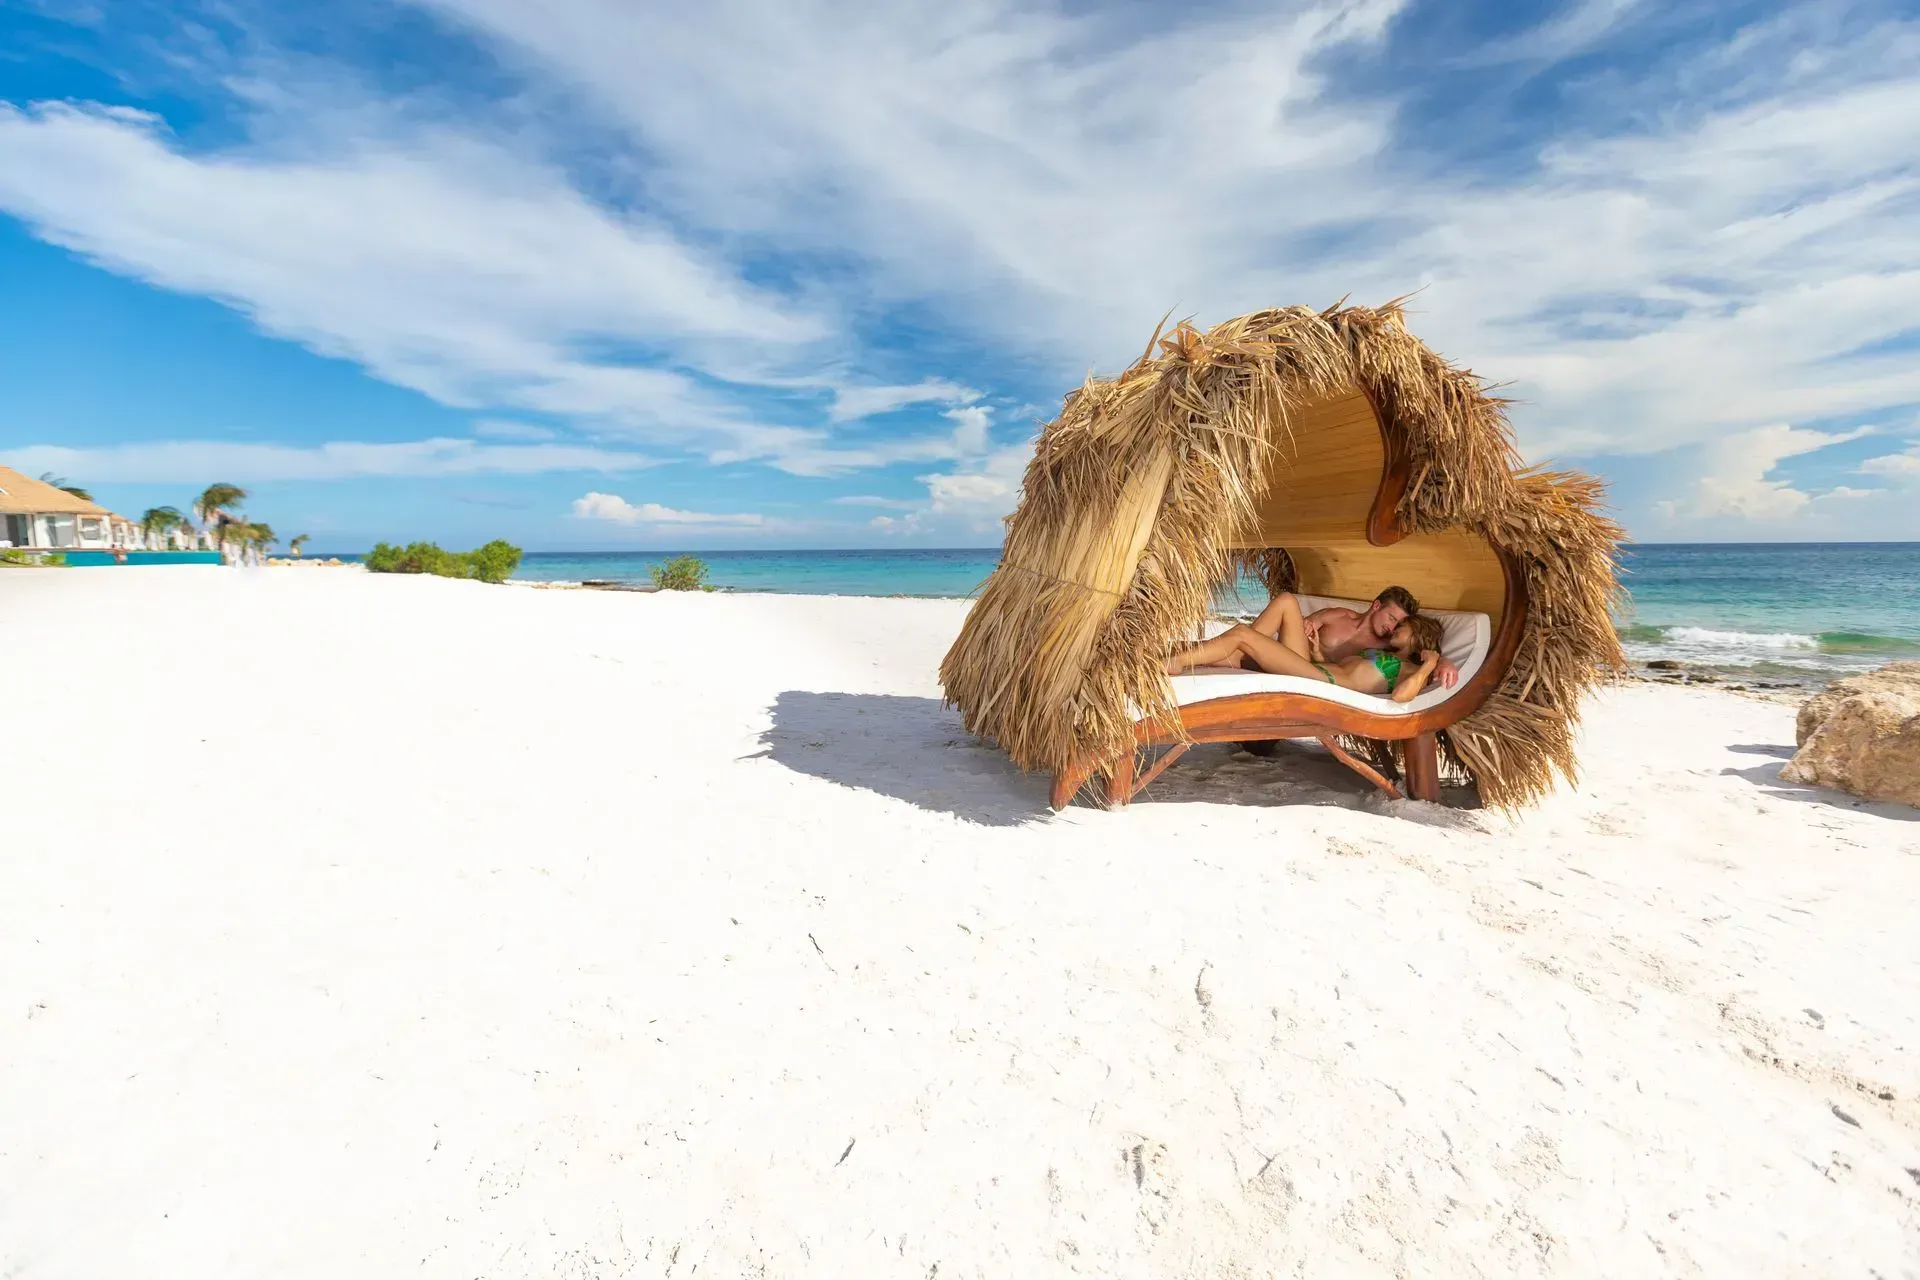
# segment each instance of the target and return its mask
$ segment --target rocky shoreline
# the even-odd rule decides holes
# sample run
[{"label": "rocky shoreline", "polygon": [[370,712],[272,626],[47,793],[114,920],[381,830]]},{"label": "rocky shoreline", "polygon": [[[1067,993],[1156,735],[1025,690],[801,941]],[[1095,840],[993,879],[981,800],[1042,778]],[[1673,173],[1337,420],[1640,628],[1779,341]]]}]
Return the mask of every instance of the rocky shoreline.
[{"label": "rocky shoreline", "polygon": [[1657,659],[1631,666],[1617,677],[1625,682],[1709,687],[1766,701],[1787,704],[1798,704],[1827,685],[1831,678],[1810,673],[1806,679],[1784,679],[1777,676],[1757,677],[1671,659]]}]

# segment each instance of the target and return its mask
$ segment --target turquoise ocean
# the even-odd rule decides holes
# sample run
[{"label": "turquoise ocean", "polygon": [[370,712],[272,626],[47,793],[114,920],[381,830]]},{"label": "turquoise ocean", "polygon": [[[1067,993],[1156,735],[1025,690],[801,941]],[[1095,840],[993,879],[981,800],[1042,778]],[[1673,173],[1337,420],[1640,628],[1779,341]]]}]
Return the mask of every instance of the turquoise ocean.
[{"label": "turquoise ocean", "polygon": [[[1920,543],[1634,545],[1623,550],[1622,566],[1631,601],[1616,621],[1630,658],[1640,662],[1666,658],[1752,677],[1799,681],[1872,668],[1891,660],[1920,658]],[[965,597],[974,594],[997,564],[998,549],[917,550],[887,549],[839,551],[692,551],[707,562],[711,582],[726,590],[876,596]],[[677,553],[541,552],[526,555],[516,576],[521,580],[648,582],[650,568]],[[1226,612],[1252,611],[1263,601],[1260,590],[1250,581],[1220,602]]]}]

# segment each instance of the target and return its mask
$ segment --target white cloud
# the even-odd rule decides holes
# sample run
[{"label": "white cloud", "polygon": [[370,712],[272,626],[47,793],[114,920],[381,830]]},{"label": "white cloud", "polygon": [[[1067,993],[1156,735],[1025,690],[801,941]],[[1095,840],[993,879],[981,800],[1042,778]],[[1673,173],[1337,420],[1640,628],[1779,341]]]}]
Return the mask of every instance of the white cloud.
[{"label": "white cloud", "polygon": [[[1340,59],[1372,59],[1403,6],[1398,0],[1306,0],[1195,11],[1147,24],[1114,7],[1027,8],[1002,0],[848,10],[813,0],[734,0],[662,10],[611,0],[424,0],[481,36],[524,81],[523,112],[588,101],[594,129],[626,137],[625,154],[584,158],[562,116],[519,130],[472,116],[455,132],[366,107],[305,125],[298,148],[258,139],[212,155],[192,155],[144,116],[76,108],[0,109],[0,206],[116,271],[240,306],[264,326],[456,404],[564,415],[644,438],[815,476],[913,461],[976,477],[992,439],[958,417],[952,434],[855,439],[839,425],[916,404],[978,409],[970,386],[896,370],[860,343],[902,315],[997,375],[1066,387],[1090,366],[1117,369],[1169,305],[1204,322],[1275,303],[1383,300],[1419,287],[1414,326],[1448,356],[1510,383],[1528,453],[1630,454],[1702,445],[1787,422],[1834,420],[1920,400],[1920,365],[1890,341],[1920,308],[1920,264],[1911,253],[1920,148],[1920,27],[1847,2],[1791,7],[1719,39],[1572,83],[1555,135],[1490,167],[1410,148],[1402,77],[1340,74]],[[1578,0],[1482,60],[1549,63],[1672,11],[1632,0]],[[1794,491],[1740,461],[1684,503],[1740,511],[1797,509]],[[833,396],[815,425],[769,425],[740,387]],[[774,291],[740,264],[773,260],[793,284]],[[1509,109],[1488,71],[1478,86],[1490,114]],[[553,135],[575,174],[539,157]]]},{"label": "white cloud", "polygon": [[741,430],[736,446],[711,453],[710,460],[719,464],[764,457],[775,467],[798,476],[821,477],[903,463],[963,460],[980,455],[990,447],[991,410],[979,405],[946,411],[943,416],[956,423],[948,435],[884,436],[863,443],[835,444],[827,431],[792,427],[757,427]]},{"label": "white cloud", "polygon": [[157,119],[136,112],[43,104],[25,112],[0,102],[0,205],[50,240],[118,272],[167,289],[216,297],[245,312],[265,331],[362,364],[378,376],[453,405],[517,407],[641,427],[659,434],[731,430],[743,417],[734,403],[674,369],[620,364],[588,354],[603,344],[665,345],[692,359],[702,343],[750,341],[761,349],[803,349],[830,334],[827,322],[749,285],[653,223],[595,206],[554,170],[491,143],[448,130],[370,139],[343,131],[325,156],[293,158],[251,151],[195,156],[180,151]]},{"label": "white cloud", "polygon": [[1504,62],[1554,62],[1585,49],[1645,5],[1646,0],[1579,0],[1563,12],[1516,36],[1485,45],[1457,64],[1463,66],[1489,66]]},{"label": "white cloud", "polygon": [[567,471],[626,472],[655,465],[643,455],[588,446],[551,444],[489,445],[455,437],[392,443],[330,442],[310,447],[216,441],[168,441],[87,448],[41,445],[0,450],[0,461],[31,475],[47,471],[83,478],[89,483],[207,483],[211,477],[243,484],[285,480],[330,480],[377,477],[427,477],[489,474],[518,475]]},{"label": "white cloud", "polygon": [[915,509],[918,504],[912,501],[869,495],[850,495],[831,499],[832,505],[862,506],[904,510]]},{"label": "white cloud", "polygon": [[757,528],[769,524],[765,516],[756,513],[724,514],[679,510],[652,503],[632,504],[618,495],[590,492],[572,503],[572,512],[576,517],[630,525],[701,525],[743,528]]},{"label": "white cloud", "polygon": [[[1864,437],[1869,429],[1835,434],[1777,424],[1723,437],[1707,450],[1703,470],[1687,498],[1662,504],[1665,515],[1704,520],[1731,516],[1750,521],[1780,521],[1802,514],[1816,497],[1770,475],[1783,460]],[[1833,491],[1839,497],[1853,497],[1865,492],[1843,488]]]},{"label": "white cloud", "polygon": [[[1318,70],[1334,54],[1368,57],[1402,6],[1299,2],[1216,12],[1179,24],[1135,24],[1096,8],[1078,16],[990,0],[848,13],[822,4],[737,2],[645,14],[615,0],[433,0],[429,6],[489,35],[510,58],[589,92],[672,177],[660,189],[683,216],[740,236],[859,259],[864,298],[927,307],[1006,349],[1032,350],[1063,376],[1127,361],[1168,306],[1208,321],[1276,303],[1382,300],[1421,287],[1414,323],[1450,357],[1511,383],[1528,452],[1649,453],[1787,419],[1829,418],[1920,399],[1920,364],[1875,347],[1920,309],[1920,270],[1907,249],[1920,182],[1920,79],[1911,75],[1915,25],[1834,18],[1835,6],[1805,6],[1610,83],[1615,133],[1566,130],[1520,166],[1424,165],[1393,152],[1399,103],[1390,91],[1364,95]],[[1664,22],[1663,6],[1586,0],[1497,49],[1498,58],[1546,62],[1587,48],[1629,24]]]},{"label": "white cloud", "polygon": [[1032,440],[967,461],[960,469],[921,475],[917,479],[928,488],[926,500],[905,505],[901,517],[878,516],[869,522],[874,529],[901,534],[945,533],[972,536],[999,536],[1005,519],[1017,506],[1025,470],[1034,450]]},{"label": "white cloud", "polygon": [[1879,456],[1865,460],[1858,469],[1861,474],[1880,476],[1901,479],[1920,479],[1920,444],[1901,453]]},{"label": "white cloud", "polygon": [[962,457],[984,453],[989,445],[991,411],[982,405],[947,410],[943,416],[955,423],[953,443],[956,450]]},{"label": "white cloud", "polygon": [[557,433],[548,428],[532,424],[506,420],[491,419],[476,421],[471,430],[476,437],[491,439],[525,440],[540,441],[554,439]]},{"label": "white cloud", "polygon": [[844,422],[881,414],[919,403],[969,403],[980,398],[980,392],[947,380],[930,379],[908,386],[845,386],[836,388],[835,399],[829,415],[833,421]]}]

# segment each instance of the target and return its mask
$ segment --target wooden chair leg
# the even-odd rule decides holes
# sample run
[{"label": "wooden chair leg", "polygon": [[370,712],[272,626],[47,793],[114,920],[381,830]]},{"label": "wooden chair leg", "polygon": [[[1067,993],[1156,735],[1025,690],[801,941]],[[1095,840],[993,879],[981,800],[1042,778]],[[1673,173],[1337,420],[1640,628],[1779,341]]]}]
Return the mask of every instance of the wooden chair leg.
[{"label": "wooden chair leg", "polygon": [[1340,746],[1330,734],[1317,738],[1320,743],[1343,764],[1369,781],[1392,798],[1401,798],[1401,792],[1393,783],[1368,764],[1360,760]]},{"label": "wooden chair leg", "polygon": [[1417,735],[1404,743],[1404,779],[1408,793],[1415,799],[1432,802],[1439,800],[1439,773],[1437,741],[1432,732]]},{"label": "wooden chair leg", "polygon": [[1109,808],[1121,807],[1130,801],[1136,790],[1134,782],[1136,763],[1136,754],[1130,750],[1113,763],[1108,772],[1105,787],[1105,802]]},{"label": "wooden chair leg", "polygon": [[1075,759],[1067,769],[1054,775],[1050,795],[1050,808],[1057,810],[1067,807],[1092,776],[1094,767],[1086,761]]},{"label": "wooden chair leg", "polygon": [[1133,786],[1133,793],[1135,797],[1157,778],[1173,763],[1185,753],[1189,745],[1185,743],[1175,743],[1169,747],[1144,773],[1140,774]]}]

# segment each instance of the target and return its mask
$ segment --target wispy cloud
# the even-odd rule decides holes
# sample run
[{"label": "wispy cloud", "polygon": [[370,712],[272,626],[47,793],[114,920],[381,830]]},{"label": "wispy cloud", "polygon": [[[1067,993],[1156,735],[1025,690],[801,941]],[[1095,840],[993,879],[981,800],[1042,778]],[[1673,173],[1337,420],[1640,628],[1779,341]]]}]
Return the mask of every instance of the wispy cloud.
[{"label": "wispy cloud", "polygon": [[572,513],[579,518],[628,525],[698,525],[758,528],[768,524],[766,516],[755,513],[728,514],[680,510],[653,503],[632,504],[618,495],[590,491],[572,504]]},{"label": "wispy cloud", "polygon": [[[592,94],[673,177],[670,196],[680,214],[739,235],[859,255],[878,297],[933,301],[955,324],[1050,354],[1058,369],[1120,363],[1169,304],[1208,320],[1275,303],[1379,300],[1419,288],[1417,324],[1447,354],[1512,383],[1531,452],[1654,452],[1791,417],[1806,421],[1870,411],[1920,397],[1920,364],[1874,347],[1920,309],[1920,267],[1907,248],[1920,194],[1920,80],[1910,72],[1920,37],[1914,24],[1802,10],[1691,50],[1680,71],[1658,58],[1617,73],[1602,133],[1573,127],[1498,168],[1420,166],[1394,153],[1394,97],[1353,97],[1324,68],[1333,57],[1366,58],[1401,11],[1397,3],[1268,7],[1148,28],[983,0],[939,10],[877,10],[854,22],[814,4],[729,4],[644,16],[612,0],[561,0],[535,11],[508,0],[437,0],[433,5]],[[1663,12],[1628,0],[1588,0],[1498,47],[1499,58],[1541,64],[1586,50]],[[710,146],[716,128],[738,144]]]},{"label": "wispy cloud", "polygon": [[499,419],[487,419],[474,422],[472,432],[478,438],[531,441],[542,441],[554,439],[557,433],[549,428],[533,424]]},{"label": "wispy cloud", "polygon": [[871,528],[892,534],[916,534],[942,530],[973,537],[998,537],[1005,519],[1017,505],[1025,470],[1034,450],[1032,441],[1000,449],[947,471],[928,473],[917,478],[927,489],[926,499],[898,507],[905,513],[897,516],[879,515],[868,521]]},{"label": "wispy cloud", "polygon": [[89,483],[198,482],[219,479],[243,484],[285,480],[333,480],[381,477],[423,477],[491,474],[520,475],[567,471],[629,472],[655,465],[647,456],[595,447],[551,444],[487,445],[455,437],[396,443],[330,442],[308,447],[219,441],[167,441],[88,448],[42,445],[0,449],[0,461],[32,475],[45,471],[85,477]]},{"label": "wispy cloud", "polygon": [[907,386],[846,386],[837,388],[829,417],[837,423],[873,416],[920,403],[969,403],[980,398],[981,392],[943,379],[931,379]]},{"label": "wispy cloud", "polygon": [[[726,432],[749,419],[738,403],[677,368],[704,342],[749,340],[761,351],[803,348],[831,334],[827,320],[746,284],[656,223],[600,208],[577,191],[559,171],[449,127],[379,139],[344,132],[324,157],[291,158],[252,151],[206,155],[184,153],[157,118],[132,111],[47,104],[24,111],[0,103],[0,203],[46,238],[116,271],[168,289],[218,298],[245,311],[266,332],[359,362],[379,377],[457,406],[533,409],[674,438]],[[594,350],[618,345],[666,353],[669,359],[646,365],[595,357]]]},{"label": "wispy cloud", "polygon": [[1904,480],[1920,480],[1920,444],[1899,453],[1878,456],[1865,460],[1859,467],[1860,474]]},{"label": "wispy cloud", "polygon": [[[924,467],[925,503],[881,520],[973,528],[1018,488],[987,403],[1051,399],[1090,368],[1118,368],[1168,307],[1209,321],[1267,305],[1417,295],[1414,325],[1447,355],[1508,383],[1527,453],[1608,456],[1844,435],[1850,423],[1920,399],[1920,364],[1898,340],[1920,307],[1912,228],[1920,212],[1920,23],[1850,0],[1786,7],[1762,21],[1693,26],[1687,47],[1609,60],[1605,75],[1564,79],[1560,109],[1537,121],[1521,92],[1562,60],[1664,35],[1671,8],[1625,0],[1577,0],[1528,30],[1476,46],[1482,107],[1519,139],[1493,160],[1411,145],[1405,81],[1375,72],[1407,7],[1401,0],[1307,1],[1160,15],[984,0],[851,11],[816,0],[737,0],[645,12],[619,0],[424,0],[419,6],[491,48],[532,128],[477,113],[394,113],[379,93],[303,121],[296,147],[264,125],[223,150],[194,150],[150,117],[97,107],[0,108],[0,207],[111,270],[242,308],[264,328],[461,407],[566,418],[594,438],[819,476],[901,465]],[[1771,468],[1717,463],[1669,512],[1676,519],[1808,510]],[[913,338],[967,359],[922,365]]]},{"label": "wispy cloud", "polygon": [[[1749,521],[1777,521],[1796,516],[1817,498],[1773,474],[1784,460],[1862,438],[1871,433],[1867,428],[1844,433],[1828,433],[1777,424],[1723,437],[1706,450],[1704,472],[1694,481],[1690,495],[1663,503],[1663,514],[1703,520],[1732,516]],[[1843,486],[1835,492],[1842,497],[1855,496],[1860,492]]]}]

